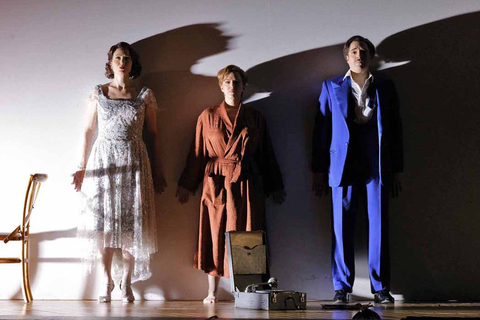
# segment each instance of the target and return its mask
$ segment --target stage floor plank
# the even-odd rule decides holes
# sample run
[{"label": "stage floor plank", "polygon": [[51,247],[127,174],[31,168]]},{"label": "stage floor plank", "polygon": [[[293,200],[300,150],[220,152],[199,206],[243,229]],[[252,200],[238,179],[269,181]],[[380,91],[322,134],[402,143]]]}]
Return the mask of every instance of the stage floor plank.
[{"label": "stage floor plank", "polygon": [[[124,304],[118,300],[107,304],[101,304],[95,301],[42,301],[36,300],[27,305],[20,300],[0,300],[0,319],[67,319],[72,317],[90,319],[95,317],[136,318],[181,319],[207,319],[213,316],[218,316],[218,319],[351,319],[358,310],[330,310],[322,309],[321,305],[330,301],[308,301],[307,310],[299,311],[270,311],[241,309],[235,308],[233,302],[220,302],[214,305],[206,305],[198,301],[143,301],[132,304]],[[464,303],[412,303],[398,302],[390,306],[376,305],[372,309],[380,315],[382,319],[401,319],[408,316],[423,317],[432,316],[444,318],[461,317],[469,318],[480,317],[480,302]]]}]

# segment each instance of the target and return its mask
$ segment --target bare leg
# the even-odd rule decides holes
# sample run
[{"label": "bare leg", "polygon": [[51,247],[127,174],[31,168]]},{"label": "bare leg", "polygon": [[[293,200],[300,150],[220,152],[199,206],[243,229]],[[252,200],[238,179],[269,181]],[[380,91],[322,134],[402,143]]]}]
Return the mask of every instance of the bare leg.
[{"label": "bare leg", "polygon": [[208,296],[202,301],[205,303],[215,303],[217,300],[217,291],[219,282],[219,278],[214,276],[208,275]]},{"label": "bare leg", "polygon": [[122,301],[125,302],[132,302],[135,300],[132,289],[131,288],[131,278],[134,267],[135,258],[127,251],[122,251],[123,259],[123,266],[124,266],[122,282]]},{"label": "bare leg", "polygon": [[101,252],[101,263],[104,275],[104,279],[100,289],[99,300],[101,302],[109,302],[111,299],[111,292],[113,289],[113,281],[111,273],[112,262],[113,258],[114,250],[113,248],[104,248]]}]

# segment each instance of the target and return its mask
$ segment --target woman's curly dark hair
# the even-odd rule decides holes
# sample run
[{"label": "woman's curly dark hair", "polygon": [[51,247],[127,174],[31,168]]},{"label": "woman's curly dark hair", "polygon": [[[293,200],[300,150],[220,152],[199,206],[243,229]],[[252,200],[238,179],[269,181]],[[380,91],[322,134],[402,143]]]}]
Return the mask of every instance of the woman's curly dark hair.
[{"label": "woman's curly dark hair", "polygon": [[132,60],[132,68],[128,76],[132,79],[138,78],[140,76],[142,69],[141,65],[139,61],[139,56],[135,50],[128,43],[124,42],[119,42],[111,47],[107,54],[108,60],[105,66],[105,76],[109,79],[114,79],[114,74],[111,68],[110,64],[112,60],[115,51],[120,48],[128,51]]}]

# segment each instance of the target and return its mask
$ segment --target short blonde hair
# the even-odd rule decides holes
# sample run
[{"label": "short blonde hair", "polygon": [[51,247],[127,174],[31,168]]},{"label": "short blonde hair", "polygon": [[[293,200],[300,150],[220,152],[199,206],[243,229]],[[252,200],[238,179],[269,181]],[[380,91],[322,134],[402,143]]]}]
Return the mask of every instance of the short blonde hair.
[{"label": "short blonde hair", "polygon": [[233,65],[229,65],[224,68],[218,71],[217,76],[219,82],[219,86],[221,86],[225,78],[231,73],[237,73],[241,76],[242,80],[243,86],[246,86],[248,82],[248,76],[246,72],[244,70],[237,66]]}]

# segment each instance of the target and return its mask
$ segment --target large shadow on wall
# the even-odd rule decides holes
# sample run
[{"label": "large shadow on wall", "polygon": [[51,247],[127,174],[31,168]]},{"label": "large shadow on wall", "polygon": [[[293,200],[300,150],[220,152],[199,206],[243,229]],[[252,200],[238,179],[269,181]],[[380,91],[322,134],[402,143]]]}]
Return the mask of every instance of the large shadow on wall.
[{"label": "large shadow on wall", "polygon": [[320,93],[322,81],[345,71],[345,62],[342,57],[342,45],[334,45],[293,54],[263,63],[247,70],[250,80],[245,94],[247,100],[255,94],[265,93],[268,97],[250,102],[253,106],[262,111],[266,119],[283,176],[287,195],[286,202],[278,207],[267,200],[267,224],[271,262],[271,274],[278,278],[282,289],[291,289],[307,293],[309,299],[329,299],[333,290],[330,271],[331,221],[330,197],[326,196],[320,200],[315,198],[311,189],[312,183],[311,163],[312,135],[315,116],[318,109],[318,97]]},{"label": "large shadow on wall", "polygon": [[156,200],[159,251],[154,257],[152,265],[153,276],[151,280],[137,284],[136,288],[144,298],[149,299],[149,295],[144,295],[150,285],[155,287],[148,292],[155,292],[168,300],[183,299],[201,299],[206,291],[206,277],[200,272],[193,269],[193,255],[197,240],[199,191],[186,205],[180,205],[175,198],[178,179],[183,169],[194,131],[197,118],[202,110],[220,102],[222,98],[216,77],[212,77],[193,74],[189,69],[203,58],[227,51],[230,37],[223,34],[218,23],[191,25],[167,31],[134,43],[133,47],[137,50],[141,57],[143,72],[140,80],[156,94],[159,110],[157,114],[162,153],[162,162],[168,184],[167,191]]},{"label": "large shadow on wall", "polygon": [[410,62],[385,70],[396,82],[401,101],[406,157],[406,172],[404,176],[404,201],[397,206],[392,206],[390,215],[393,291],[403,293],[406,300],[413,300],[478,299],[478,289],[480,285],[480,275],[476,269],[480,262],[478,233],[480,229],[478,185],[480,180],[479,160],[480,130],[479,122],[480,90],[480,68],[478,56],[480,49],[480,12],[457,16],[412,28],[390,36],[378,45],[378,56],[388,62]]}]

